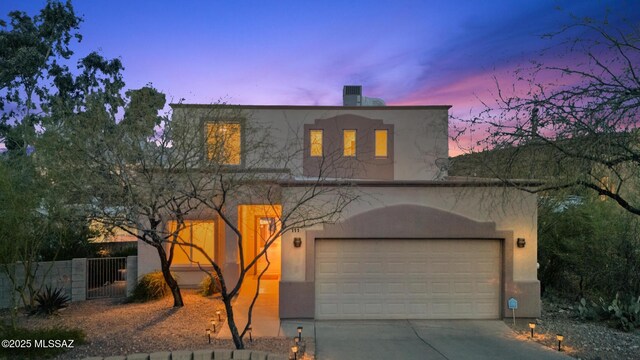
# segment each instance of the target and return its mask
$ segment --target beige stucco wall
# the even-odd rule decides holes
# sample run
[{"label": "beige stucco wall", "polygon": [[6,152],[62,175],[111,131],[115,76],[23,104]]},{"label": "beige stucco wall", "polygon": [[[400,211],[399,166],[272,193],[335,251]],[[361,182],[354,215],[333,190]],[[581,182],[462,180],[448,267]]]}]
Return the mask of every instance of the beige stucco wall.
[{"label": "beige stucco wall", "polygon": [[[513,248],[513,281],[537,281],[537,207],[536,196],[515,189],[482,187],[436,187],[362,187],[358,190],[368,194],[359,201],[349,206],[341,218],[346,219],[375,208],[404,204],[431,207],[463,216],[479,222],[491,221],[496,223],[496,231],[513,231],[513,239],[526,238],[526,248]],[[305,231],[283,234],[283,246],[282,263],[283,281],[304,281],[307,276],[305,272]],[[303,248],[293,248],[293,237],[301,237],[303,241]],[[294,187],[287,191],[297,191]],[[319,225],[316,229],[323,228]]]},{"label": "beige stucco wall", "polygon": [[[345,114],[351,114],[368,118],[381,120],[386,124],[394,124],[394,168],[395,180],[433,180],[446,175],[436,165],[436,159],[446,160],[448,156],[448,106],[418,107],[353,108],[333,107],[283,107],[279,108],[246,106],[242,108],[240,114],[236,108],[228,113],[230,118],[240,115],[248,120],[247,127],[255,130],[249,130],[254,138],[265,132],[269,133],[274,146],[269,147],[270,154],[259,152],[253,155],[259,158],[245,158],[246,163],[260,163],[267,166],[263,159],[270,158],[277,159],[286,154],[294,154],[287,165],[297,177],[302,175],[302,154],[300,150],[303,146],[304,124],[313,124],[316,119],[326,119]],[[224,111],[214,111],[204,106],[192,106],[182,107],[178,106],[174,109],[173,120],[188,121],[195,127],[202,126],[203,122],[216,118],[225,118]]]}]

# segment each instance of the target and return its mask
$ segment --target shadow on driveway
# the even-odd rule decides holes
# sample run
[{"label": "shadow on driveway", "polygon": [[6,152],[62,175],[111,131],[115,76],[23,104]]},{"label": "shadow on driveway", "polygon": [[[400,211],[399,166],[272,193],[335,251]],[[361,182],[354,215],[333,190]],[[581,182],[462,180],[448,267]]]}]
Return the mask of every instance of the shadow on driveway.
[{"label": "shadow on driveway", "polygon": [[570,357],[533,342],[516,339],[514,333],[500,320],[391,320],[389,321],[315,321],[316,359],[321,360],[366,359],[428,359],[433,360],[492,359],[511,359],[534,360],[571,359]]}]

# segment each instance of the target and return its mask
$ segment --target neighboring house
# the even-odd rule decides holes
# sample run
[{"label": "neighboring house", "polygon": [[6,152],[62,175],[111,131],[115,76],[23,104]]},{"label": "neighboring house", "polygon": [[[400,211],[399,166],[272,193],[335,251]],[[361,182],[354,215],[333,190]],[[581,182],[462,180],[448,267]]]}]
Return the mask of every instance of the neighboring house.
[{"label": "neighboring house", "polygon": [[[233,220],[244,233],[245,251],[250,256],[260,249],[260,239],[274,229],[273,221],[291,191],[304,188],[307,180],[316,177],[323,161],[339,161],[341,165],[333,169],[332,178],[349,177],[365,197],[347,207],[338,223],[312,226],[285,233],[267,252],[272,263],[266,280],[278,293],[280,318],[353,319],[497,319],[512,315],[506,304],[511,296],[518,300],[517,317],[536,317],[540,315],[540,285],[537,278],[537,207],[535,195],[503,186],[499,181],[449,177],[447,173],[448,145],[448,106],[378,106],[384,103],[361,98],[361,87],[344,87],[345,103],[353,106],[228,106],[263,124],[268,124],[275,142],[302,150],[288,163],[292,177],[281,185],[283,203],[265,207],[259,200],[231,205],[230,213],[238,216]],[[226,279],[233,284],[237,279],[239,263],[236,239],[218,218],[203,216],[189,220],[182,238],[208,249],[224,270]],[[243,149],[249,145],[243,135],[244,119],[230,119],[228,123],[209,123],[207,115],[216,105],[173,104],[174,120],[186,121],[206,133],[225,131],[228,136],[229,164],[237,166],[239,171],[251,160],[243,157]],[[204,276],[184,249],[185,255],[174,258],[173,268],[183,286],[195,286]],[[160,268],[154,248],[139,242],[139,275]],[[176,223],[169,219],[165,225],[170,229]],[[369,102],[377,106],[357,106]]]}]

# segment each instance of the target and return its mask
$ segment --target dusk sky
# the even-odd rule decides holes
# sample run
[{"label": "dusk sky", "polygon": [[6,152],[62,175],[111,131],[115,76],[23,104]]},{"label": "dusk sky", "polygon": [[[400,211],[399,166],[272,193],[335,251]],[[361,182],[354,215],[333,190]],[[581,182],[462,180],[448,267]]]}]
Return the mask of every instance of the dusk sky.
[{"label": "dusk sky", "polygon": [[[492,75],[508,82],[511,70],[524,65],[544,48],[554,44],[539,37],[572,22],[571,15],[603,19],[607,8],[617,14],[640,17],[640,1],[563,1],[551,0],[529,1],[497,0],[473,1],[264,1],[75,0],[76,13],[84,18],[80,31],[84,40],[74,48],[78,57],[98,49],[105,58],[120,57],[125,67],[124,78],[128,88],[138,88],[150,82],[172,101],[183,99],[188,103],[211,103],[220,100],[242,104],[340,105],[343,84],[362,84],[365,96],[384,98],[388,105],[452,105],[454,113],[465,113],[495,88]],[[44,0],[0,0],[0,13],[5,20],[10,10],[22,10],[32,15],[46,4]]]}]

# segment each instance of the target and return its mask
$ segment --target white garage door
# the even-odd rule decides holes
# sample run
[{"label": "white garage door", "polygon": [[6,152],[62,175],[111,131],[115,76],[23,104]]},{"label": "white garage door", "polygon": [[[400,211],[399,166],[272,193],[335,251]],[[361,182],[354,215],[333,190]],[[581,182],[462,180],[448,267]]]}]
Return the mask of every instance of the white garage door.
[{"label": "white garage door", "polygon": [[316,319],[497,319],[500,314],[500,242],[496,240],[336,240],[318,239],[316,245],[315,285],[316,289]]}]

